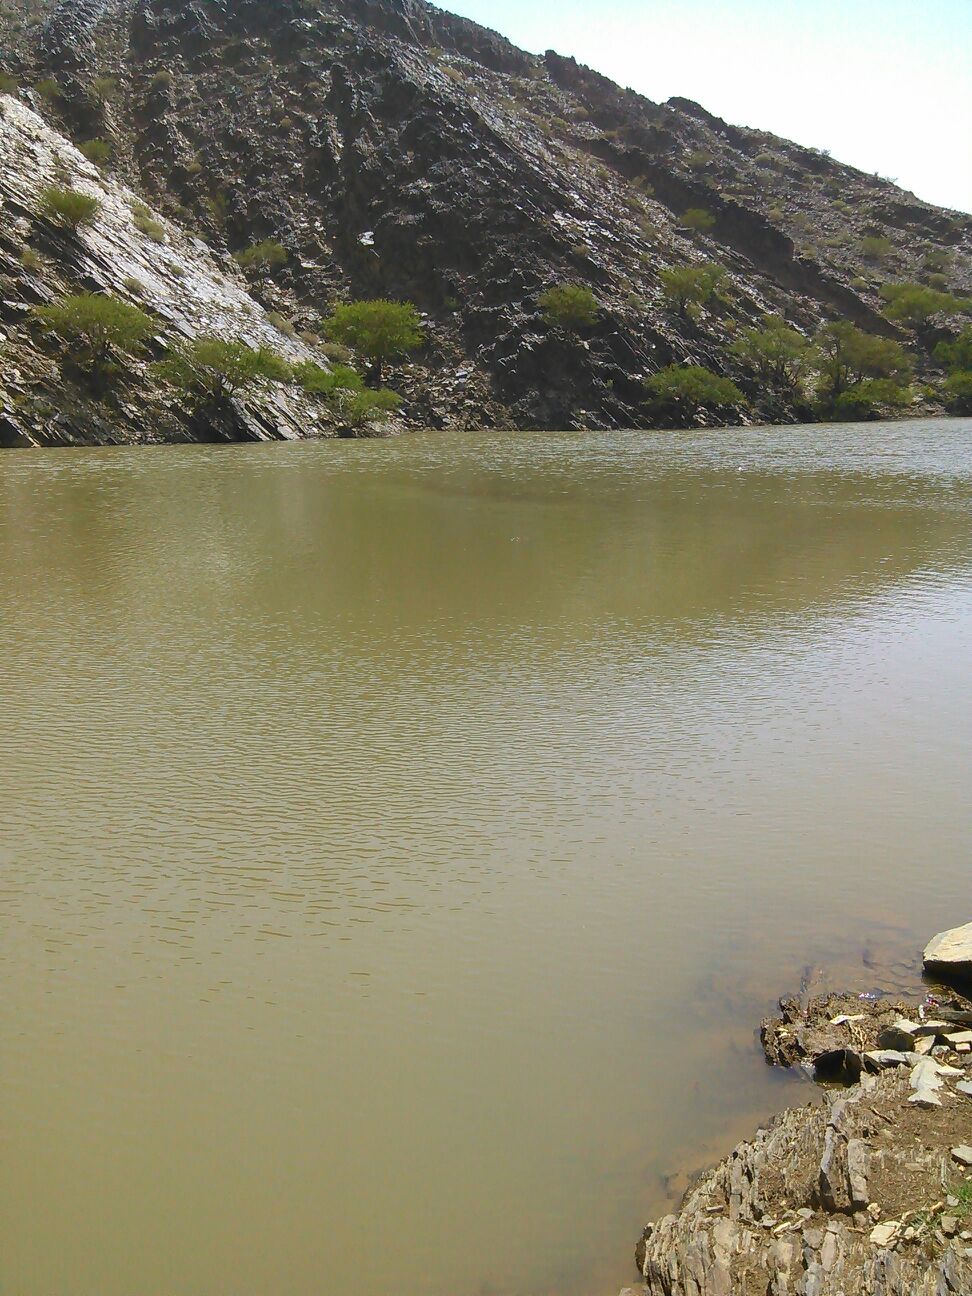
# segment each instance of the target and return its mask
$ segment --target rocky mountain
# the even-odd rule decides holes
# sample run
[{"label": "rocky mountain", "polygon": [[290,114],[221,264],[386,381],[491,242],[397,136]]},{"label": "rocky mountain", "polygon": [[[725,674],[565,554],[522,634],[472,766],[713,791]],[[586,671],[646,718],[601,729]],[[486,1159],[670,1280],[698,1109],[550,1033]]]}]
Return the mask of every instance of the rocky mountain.
[{"label": "rocky mountain", "polygon": [[[552,51],[537,59],[483,28],[416,0],[2,0],[0,10],[0,230],[0,445],[177,439],[202,435],[147,366],[177,337],[204,332],[270,345],[291,360],[313,357],[326,366],[320,323],[337,301],[381,297],[414,302],[426,319],[427,343],[388,378],[404,399],[400,419],[411,426],[645,426],[657,421],[644,381],[670,363],[697,365],[735,380],[746,399],[727,417],[780,420],[808,415],[804,397],[752,370],[733,343],[769,313],[809,338],[825,320],[843,320],[908,347],[919,382],[914,400],[936,409],[934,344],[960,330],[964,296],[972,292],[972,217],[928,205],[890,183],[768,134],[731,126],[686,99],[657,104]],[[55,339],[37,328],[31,308],[79,291],[108,291],[152,312],[160,334],[105,398],[65,379]],[[329,409],[285,383],[240,401],[228,437],[324,435],[338,426]],[[56,228],[40,214],[41,194],[56,182],[99,197],[98,220],[75,232]],[[566,282],[591,290],[599,309],[588,327],[568,329],[546,316],[539,301],[547,289]],[[926,285],[953,303],[917,321],[889,320],[882,288],[902,282]],[[724,270],[718,291],[687,306],[665,290],[665,272],[686,265]],[[264,241],[282,245],[287,259],[246,275],[232,256]]]}]

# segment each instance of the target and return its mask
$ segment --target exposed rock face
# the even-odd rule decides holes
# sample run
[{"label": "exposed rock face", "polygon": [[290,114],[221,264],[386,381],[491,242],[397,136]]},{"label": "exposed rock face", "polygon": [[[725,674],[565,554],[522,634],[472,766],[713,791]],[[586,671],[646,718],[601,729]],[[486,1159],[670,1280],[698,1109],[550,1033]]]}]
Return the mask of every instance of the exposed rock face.
[{"label": "exposed rock face", "polygon": [[947,1149],[956,1129],[972,1127],[972,1105],[966,1095],[951,1095],[947,1106],[925,1113],[907,1102],[911,1094],[907,1071],[885,1071],[848,1091],[826,1097],[823,1106],[789,1110],[749,1142],[743,1143],[688,1194],[677,1215],[668,1216],[646,1229],[636,1258],[650,1296],[876,1296],[945,1296],[972,1291],[972,1219],[949,1220],[948,1199],[964,1201],[962,1170]]},{"label": "exposed rock face", "polygon": [[[792,392],[758,380],[735,360],[730,348],[740,329],[773,311],[807,334],[826,318],[844,318],[915,345],[920,371],[947,320],[917,339],[901,333],[880,314],[880,283],[922,277],[927,252],[946,253],[952,290],[972,290],[972,218],[930,207],[888,183],[766,134],[731,127],[687,99],[657,105],[554,53],[535,59],[486,29],[410,0],[35,0],[36,24],[23,23],[12,6],[0,13],[0,54],[50,125],[78,143],[97,137],[113,145],[109,170],[192,239],[203,239],[218,257],[264,239],[279,240],[289,252],[286,266],[243,288],[255,303],[312,332],[337,295],[412,299],[427,315],[430,345],[393,377],[411,425],[611,426],[651,423],[642,380],[672,360],[701,364],[734,378],[748,392],[755,418],[788,419],[803,413]],[[0,280],[9,317],[74,275],[91,287],[113,286],[95,259],[25,274],[14,256],[25,235],[8,240]],[[666,304],[659,275],[668,267],[709,261],[727,269],[728,294],[691,318]],[[543,290],[562,280],[588,285],[601,306],[598,323],[579,339],[546,324],[537,301]],[[709,211],[713,227],[698,233],[682,221],[690,207]],[[26,401],[16,411],[35,440],[48,435]],[[43,100],[26,88],[51,75],[60,89]],[[868,260],[864,239],[885,238],[880,260]]]},{"label": "exposed rock face", "polygon": [[947,981],[972,982],[972,922],[963,926],[940,933],[931,940],[924,950],[923,961],[927,971]]}]

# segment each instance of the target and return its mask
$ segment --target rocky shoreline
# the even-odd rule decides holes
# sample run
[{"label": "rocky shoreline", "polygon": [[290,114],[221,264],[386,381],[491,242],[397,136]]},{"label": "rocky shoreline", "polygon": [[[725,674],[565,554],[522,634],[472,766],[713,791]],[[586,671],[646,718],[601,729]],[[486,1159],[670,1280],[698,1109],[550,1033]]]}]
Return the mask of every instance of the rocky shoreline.
[{"label": "rocky shoreline", "polygon": [[635,1252],[643,1286],[625,1289],[624,1296],[969,1296],[972,1285],[972,1002],[962,993],[972,973],[972,925],[936,937],[925,950],[925,970],[939,980],[918,1000],[849,993],[780,1000],[780,1016],[764,1020],[760,1034],[768,1063],[799,1068],[822,1086],[805,1106],[787,1109],[690,1187],[677,1211],[647,1226]]}]

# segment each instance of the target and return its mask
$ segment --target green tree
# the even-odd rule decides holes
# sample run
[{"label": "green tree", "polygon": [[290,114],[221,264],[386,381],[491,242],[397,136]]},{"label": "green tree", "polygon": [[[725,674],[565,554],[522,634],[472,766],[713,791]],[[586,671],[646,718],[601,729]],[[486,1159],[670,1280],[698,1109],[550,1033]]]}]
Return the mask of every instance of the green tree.
[{"label": "green tree", "polygon": [[749,368],[763,381],[778,387],[792,390],[800,386],[809,371],[812,349],[809,340],[796,330],[789,327],[781,317],[765,315],[762,328],[746,328],[730,347],[740,361]]},{"label": "green tree", "polygon": [[380,386],[385,363],[413,351],[423,344],[425,336],[419,313],[412,304],[379,299],[338,305],[324,324],[325,331],[331,340],[345,345],[371,362],[372,366],[371,378]]},{"label": "green tree", "polygon": [[915,329],[922,327],[932,315],[942,312],[953,313],[962,305],[955,297],[931,287],[915,283],[884,284],[880,293],[887,303],[884,313],[891,319],[902,322]]},{"label": "green tree", "polygon": [[952,338],[941,341],[935,348],[934,354],[937,361],[951,373],[958,373],[964,371],[972,371],[972,325],[966,325],[959,334]]},{"label": "green tree", "polygon": [[674,419],[682,424],[689,424],[701,411],[720,412],[746,404],[745,396],[731,379],[718,375],[703,367],[695,365],[671,365],[661,370],[646,381],[646,386],[653,411],[661,417]]},{"label": "green tree", "polygon": [[874,418],[884,409],[902,409],[912,401],[912,393],[910,388],[891,378],[864,378],[845,391],[833,402],[832,414],[837,420],[856,421]]},{"label": "green tree", "polygon": [[826,324],[819,329],[815,338],[822,381],[821,396],[825,404],[833,407],[844,392],[868,379],[892,379],[901,384],[907,381],[911,371],[910,361],[903,347],[895,341],[866,333],[847,321],[839,321]]},{"label": "green tree", "polygon": [[93,222],[101,206],[100,201],[95,197],[67,187],[49,186],[42,190],[40,197],[40,213],[47,219],[75,232],[82,226]]},{"label": "green tree", "polygon": [[721,267],[709,264],[675,267],[661,271],[660,278],[663,293],[666,299],[682,316],[689,316],[690,308],[704,306],[715,296],[725,276],[725,272]]},{"label": "green tree", "polygon": [[143,311],[112,296],[86,293],[66,296],[54,305],[35,308],[34,314],[42,323],[64,341],[68,360],[84,376],[98,384],[103,384],[117,370],[112,358],[119,353],[134,354],[145,340],[157,332],[157,323]]},{"label": "green tree", "polygon": [[948,377],[945,383],[946,402],[950,411],[959,414],[972,414],[972,369],[954,372]]},{"label": "green tree", "polygon": [[578,331],[593,326],[598,317],[599,307],[597,299],[589,289],[582,285],[574,283],[561,283],[547,290],[539,297],[538,301],[547,323],[571,331]]},{"label": "green tree", "polygon": [[275,352],[264,346],[254,348],[239,340],[228,340],[210,335],[201,335],[193,340],[174,347],[168,357],[154,366],[157,375],[183,391],[196,411],[225,411],[238,393],[251,386],[287,381],[291,374],[290,366]]}]

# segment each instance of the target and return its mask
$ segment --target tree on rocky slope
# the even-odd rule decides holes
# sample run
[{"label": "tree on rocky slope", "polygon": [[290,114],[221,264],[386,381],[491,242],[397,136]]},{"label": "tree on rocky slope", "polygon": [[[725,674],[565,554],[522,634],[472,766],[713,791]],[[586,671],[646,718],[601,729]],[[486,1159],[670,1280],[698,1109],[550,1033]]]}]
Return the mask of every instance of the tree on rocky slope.
[{"label": "tree on rocky slope", "polygon": [[254,348],[239,340],[228,340],[213,336],[205,335],[175,347],[167,358],[153,367],[157,375],[183,392],[188,399],[192,414],[214,418],[228,414],[234,397],[248,387],[286,381],[291,375],[290,366],[275,352],[264,346]]},{"label": "tree on rocky slope", "polygon": [[791,328],[780,317],[766,315],[761,328],[746,328],[733,343],[731,349],[734,355],[762,381],[780,389],[792,392],[800,389],[810,367],[812,350],[810,341],[796,330]]},{"label": "tree on rocky slope", "polygon": [[732,380],[697,365],[669,365],[647,380],[646,385],[652,410],[656,417],[670,420],[681,426],[690,425],[702,412],[725,413],[746,403],[744,395]]},{"label": "tree on rocky slope", "polygon": [[143,342],[157,331],[157,325],[150,316],[138,308],[109,295],[87,293],[66,296],[54,305],[35,308],[34,314],[45,326],[64,341],[67,360],[78,376],[85,379],[102,389],[118,370],[113,358],[119,354],[131,354],[137,352]]},{"label": "tree on rocky slope", "polygon": [[425,332],[418,312],[412,304],[379,299],[338,305],[325,323],[325,330],[330,340],[343,344],[369,361],[373,367],[369,376],[376,386],[381,384],[384,364],[419,348],[425,340]]},{"label": "tree on rocky slope", "polygon": [[[816,335],[821,381],[818,395],[824,412],[839,413],[842,397],[864,383],[882,382],[885,386],[866,389],[873,397],[890,396],[894,387],[903,388],[911,374],[911,362],[904,348],[895,340],[866,333],[847,321],[835,321],[822,326]],[[845,408],[853,402],[843,401]]]},{"label": "tree on rocky slope", "polygon": [[675,267],[663,270],[660,275],[663,295],[682,317],[690,317],[694,310],[709,303],[716,294],[726,273],[719,265],[708,264]]}]

